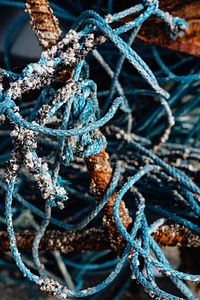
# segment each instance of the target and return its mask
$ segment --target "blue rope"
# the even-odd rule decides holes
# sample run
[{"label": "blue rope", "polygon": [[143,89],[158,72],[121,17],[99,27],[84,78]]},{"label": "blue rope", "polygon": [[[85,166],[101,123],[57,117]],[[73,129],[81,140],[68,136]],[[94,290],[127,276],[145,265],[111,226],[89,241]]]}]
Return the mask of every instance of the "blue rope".
[{"label": "blue rope", "polygon": [[[92,8],[107,16],[104,18],[93,10],[85,10],[90,4],[69,0],[61,6],[50,2],[56,16],[67,21],[72,28],[59,43],[41,54],[41,58],[36,62],[28,64],[19,74],[5,69],[0,69],[0,138],[0,168],[6,175],[6,182],[0,174],[0,186],[2,191],[6,193],[5,202],[0,203],[0,224],[7,229],[12,256],[18,268],[27,279],[40,286],[41,290],[57,296],[59,299],[85,297],[89,299],[101,299],[108,286],[120,275],[122,269],[131,271],[132,278],[139,282],[150,296],[159,299],[184,299],[160,289],[156,281],[155,268],[168,277],[186,299],[198,299],[183,281],[200,282],[200,275],[186,274],[172,268],[159,246],[151,236],[152,232],[167,221],[184,225],[199,235],[200,229],[198,223],[200,211],[199,198],[200,190],[198,182],[200,157],[199,130],[199,64],[195,58],[188,57],[184,58],[174,53],[173,63],[170,59],[171,52],[151,46],[138,45],[135,38],[144,21],[153,15],[165,23],[172,39],[182,36],[187,27],[187,22],[160,10],[158,0],[145,1],[115,14],[115,1],[109,0],[104,8],[102,1],[95,1]],[[90,224],[97,226],[102,225],[102,211],[114,191],[118,191],[113,208],[114,224],[126,243],[124,253],[116,259],[109,252],[91,253],[69,253],[64,257],[60,256],[60,261],[71,268],[62,271],[74,285],[73,290],[59,278],[60,283],[56,282],[55,275],[48,272],[56,262],[50,255],[45,259],[39,255],[39,244],[48,226],[56,227],[76,232],[85,228]],[[83,160],[107,148],[110,154],[112,164],[116,165],[110,184],[96,204],[88,189],[88,176],[85,172]],[[32,254],[22,258],[16,244],[14,229],[27,228],[36,230],[36,235],[33,243]],[[11,24],[4,38],[4,61],[8,70],[12,43],[16,28],[23,26],[28,16],[24,15]],[[63,68],[73,69],[72,79],[58,88],[55,83],[56,73]],[[122,198],[127,204],[127,211],[133,219],[129,229],[125,228],[120,217],[119,208]],[[119,289],[112,298],[117,300],[131,286],[131,279],[122,280],[119,278]],[[93,287],[85,288],[86,276],[92,276],[105,279]],[[24,9],[24,3],[17,1],[0,0],[0,5]],[[136,13],[137,17],[113,30],[111,24]],[[37,95],[26,103],[26,94],[37,89]],[[14,268],[6,260],[2,259],[0,263],[4,268]],[[93,63],[92,55],[86,55],[91,51],[98,63]],[[37,298],[32,284],[29,291]],[[0,280],[7,281],[11,278],[0,276]],[[27,215],[29,224],[22,222]],[[139,266],[141,257],[144,265]],[[6,173],[5,166],[8,159],[8,165]]]}]

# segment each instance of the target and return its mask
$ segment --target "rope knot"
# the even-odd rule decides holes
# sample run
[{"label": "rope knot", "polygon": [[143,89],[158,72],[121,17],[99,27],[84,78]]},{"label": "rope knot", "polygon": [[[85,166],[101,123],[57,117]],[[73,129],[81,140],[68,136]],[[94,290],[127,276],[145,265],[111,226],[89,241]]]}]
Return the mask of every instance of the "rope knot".
[{"label": "rope knot", "polygon": [[88,126],[88,132],[76,136],[72,136],[67,139],[65,153],[66,151],[66,161],[71,161],[74,159],[74,155],[80,157],[87,157],[92,154],[98,153],[106,144],[105,137],[96,130],[92,131],[89,130],[89,126],[95,122],[99,113],[99,109],[97,100],[96,95],[96,88],[95,83],[91,80],[84,80],[80,79],[78,89],[74,98],[71,110],[69,125],[72,128],[78,128]]},{"label": "rope knot", "polygon": [[182,37],[184,33],[184,31],[188,30],[189,27],[187,22],[184,20],[178,17],[174,17],[169,15],[169,16],[171,19],[171,21],[169,23],[170,36],[172,39],[176,39],[178,37]]},{"label": "rope knot", "polygon": [[16,105],[14,101],[10,99],[6,99],[8,100],[5,100],[1,102],[0,103],[0,115],[3,115],[6,111],[7,109],[11,109],[15,107]]},{"label": "rope knot", "polygon": [[144,7],[152,6],[156,8],[154,9],[157,9],[159,5],[159,1],[157,0],[143,0],[142,4],[143,4]]}]

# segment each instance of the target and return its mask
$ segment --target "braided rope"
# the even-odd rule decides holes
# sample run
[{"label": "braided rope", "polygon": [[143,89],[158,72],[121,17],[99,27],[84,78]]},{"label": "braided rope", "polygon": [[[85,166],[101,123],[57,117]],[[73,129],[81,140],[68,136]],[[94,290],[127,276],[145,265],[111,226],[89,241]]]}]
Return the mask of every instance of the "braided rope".
[{"label": "braided rope", "polygon": [[[133,280],[137,280],[151,296],[160,299],[184,299],[164,291],[157,285],[153,268],[155,267],[165,276],[169,277],[186,299],[197,299],[183,281],[200,282],[200,275],[187,274],[174,269],[165,257],[161,249],[151,235],[165,220],[183,225],[199,235],[199,173],[198,168],[200,159],[199,140],[199,107],[198,87],[199,71],[195,58],[177,58],[176,63],[169,63],[164,50],[158,50],[152,45],[144,56],[141,51],[142,45],[132,49],[133,42],[144,21],[153,14],[166,23],[172,39],[182,35],[188,24],[180,18],[173,17],[159,9],[157,0],[147,1],[118,13],[109,14],[104,19],[97,12],[91,10],[83,12],[63,39],[42,53],[38,62],[30,63],[19,74],[0,68],[0,119],[2,123],[0,134],[4,137],[1,144],[0,162],[6,176],[6,183],[1,176],[0,187],[6,192],[5,209],[2,202],[0,208],[6,214],[0,221],[7,229],[12,256],[23,275],[38,285],[42,291],[62,299],[73,297],[88,297],[103,291],[123,272],[123,268],[130,266]],[[65,275],[66,284],[58,281],[46,269],[40,256],[40,244],[47,228],[50,224],[75,233],[87,227],[89,223],[102,224],[102,210],[117,188],[112,214],[113,221],[123,239],[123,251],[117,259],[112,259],[103,265],[97,264],[97,274],[101,274],[101,269],[109,267],[104,280],[93,287],[84,288],[84,276],[90,268],[94,268],[93,262],[107,253],[95,254],[87,257],[80,253],[78,262],[57,255],[58,265]],[[97,154],[107,147],[116,168],[109,186],[97,204],[88,192],[82,159]],[[28,226],[37,230],[32,247],[33,262],[37,275],[29,268],[31,259],[26,264],[18,249],[14,227],[18,228],[17,221],[19,215],[23,218],[24,211],[33,217]],[[90,62],[90,52],[111,79],[110,86],[105,82],[101,85],[89,79],[89,65],[97,82],[102,69]],[[57,76],[59,71],[66,68],[73,70],[72,79],[57,86]],[[57,17],[75,21],[75,16],[53,3],[52,7]],[[112,24],[136,12],[140,14],[133,20],[114,29]],[[133,222],[127,228],[123,223],[123,216],[120,212],[120,204]],[[0,4],[19,8],[24,7],[24,3],[0,0]],[[176,72],[188,67],[188,74],[176,76]],[[74,268],[75,272],[69,274],[63,261]],[[8,46],[4,47],[7,66],[9,66]],[[153,70],[149,66],[152,61],[157,63],[159,69]],[[26,96],[35,91],[33,100],[26,100]],[[172,87],[166,85],[164,88],[158,84],[172,82]],[[115,236],[109,238],[113,250],[112,243],[116,245]],[[112,11],[112,1],[109,1],[108,12]],[[52,216],[60,210],[61,218]],[[24,17],[18,21],[19,27],[24,21]],[[41,218],[41,222],[34,218],[35,214]],[[125,288],[132,283],[126,280]],[[61,214],[66,210],[68,218]],[[145,262],[140,266],[140,257]],[[13,198],[19,202],[13,204]],[[79,272],[81,262],[83,269]],[[4,44],[10,45],[7,39]],[[5,173],[6,160],[8,165]],[[76,8],[81,11],[81,5]],[[120,293],[114,299],[119,299]]]}]

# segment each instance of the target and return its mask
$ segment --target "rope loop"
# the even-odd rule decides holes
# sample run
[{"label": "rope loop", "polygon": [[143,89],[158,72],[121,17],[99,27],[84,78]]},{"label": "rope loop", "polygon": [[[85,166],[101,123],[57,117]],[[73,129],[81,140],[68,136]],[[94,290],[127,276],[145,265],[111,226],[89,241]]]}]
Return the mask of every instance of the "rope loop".
[{"label": "rope loop", "polygon": [[10,99],[7,99],[1,102],[0,103],[0,115],[3,115],[8,109],[12,109],[16,107],[16,105],[14,101]]}]

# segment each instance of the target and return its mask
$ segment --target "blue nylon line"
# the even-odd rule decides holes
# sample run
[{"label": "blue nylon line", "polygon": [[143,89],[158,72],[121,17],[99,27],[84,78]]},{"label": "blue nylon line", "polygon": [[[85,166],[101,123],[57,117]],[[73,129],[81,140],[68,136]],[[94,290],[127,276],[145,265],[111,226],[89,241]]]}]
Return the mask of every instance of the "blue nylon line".
[{"label": "blue nylon line", "polygon": [[[46,229],[50,222],[51,214],[51,204],[50,204],[52,200],[51,199],[45,203],[45,218],[42,222],[41,226],[38,230],[33,243],[32,252],[35,265],[39,272],[42,278],[46,278],[45,272],[40,261],[39,256],[39,246],[41,239],[44,234]],[[105,195],[99,205],[98,204],[95,208],[83,221],[76,225],[68,225],[68,229],[75,230],[80,230],[85,227],[90,222],[91,222],[100,211],[107,202],[113,193],[115,189],[120,176],[120,169],[121,168],[117,167],[113,176],[109,189],[107,190]]]},{"label": "blue nylon line", "polygon": [[[188,80],[186,81],[190,83],[186,83],[181,85],[183,86],[177,88],[176,93],[171,94],[171,99],[170,97],[169,102],[170,108],[173,104],[174,106],[175,100],[176,102],[178,98],[179,100],[180,95],[184,92],[186,92],[187,86],[188,88],[191,84]],[[149,125],[149,130],[153,135],[152,127],[158,120],[161,115],[160,113],[162,110],[162,108],[161,108],[154,112],[150,118],[149,116],[149,120],[145,123],[145,126]],[[143,129],[145,128],[143,124]],[[193,75],[188,75],[191,76]]]},{"label": "blue nylon line", "polygon": [[[142,125],[140,128],[140,130],[149,129],[154,125],[160,116],[163,110],[163,108],[162,106],[155,110],[152,114],[145,123],[144,121]],[[178,96],[179,98],[184,91],[185,93],[186,88],[190,86],[189,85],[188,83],[185,83],[183,84],[177,88],[173,96],[171,93],[171,97],[170,97],[168,102],[170,106],[171,107],[178,98]]]},{"label": "blue nylon line", "polygon": [[[120,108],[125,112],[130,113],[131,111],[128,101],[125,94],[124,95],[123,89],[120,83],[116,77],[115,83],[117,92],[119,93],[119,97],[120,95],[124,100],[124,107]],[[107,63],[106,63],[101,55],[97,50],[93,50],[92,53],[93,55],[102,66],[111,78],[114,78],[114,73]],[[103,94],[102,92],[97,93],[98,98],[105,95],[109,94],[109,91],[107,91],[107,92]],[[105,107],[106,105],[108,109],[109,104],[107,103],[110,102],[109,99],[107,99],[105,104],[104,105],[104,110],[102,111],[105,111]],[[114,90],[113,93],[115,92]]]},{"label": "blue nylon line", "polygon": [[[15,115],[12,110],[4,106],[2,106],[2,109],[6,110],[6,112],[8,116],[14,123],[19,125],[29,130],[35,131],[46,135],[55,136],[66,137],[76,135],[80,135],[87,132],[92,131],[102,126],[106,123],[113,117],[117,110],[120,104],[124,101],[120,98],[116,98],[113,103],[107,114],[99,120],[94,124],[92,124],[89,126],[84,127],[80,129],[64,130],[60,130],[45,128],[42,126],[33,124]],[[2,113],[1,110],[1,102],[0,105],[0,114]]]},{"label": "blue nylon line", "polygon": [[200,73],[197,73],[197,74],[177,76],[177,74],[174,78],[168,77],[164,78],[162,77],[158,77],[157,79],[159,83],[174,82],[184,82],[182,83],[187,82],[185,83],[189,82],[194,83],[192,82],[196,81],[200,79]]},{"label": "blue nylon line", "polygon": [[152,46],[152,52],[154,56],[156,61],[164,73],[170,77],[174,78],[175,77],[176,77],[164,63],[161,58],[155,46]]},{"label": "blue nylon line", "polygon": [[157,213],[174,221],[174,222],[182,224],[194,231],[198,233],[198,234],[200,233],[200,229],[199,226],[179,216],[177,216],[169,211],[168,210],[157,207],[151,207],[147,205],[147,210],[151,212]]},{"label": "blue nylon line", "polygon": [[24,4],[25,5],[23,2],[17,1],[12,1],[4,0],[0,0],[0,4],[3,5],[14,7],[20,8],[24,8]]},{"label": "blue nylon line", "polygon": [[166,22],[169,27],[170,33],[171,38],[174,39],[178,36],[181,37],[183,36],[183,30],[187,30],[188,28],[188,24],[185,20],[178,17],[172,17],[168,15],[168,14],[164,12],[159,9],[158,8],[155,12],[155,15],[161,19],[162,21]]},{"label": "blue nylon line", "polygon": [[16,179],[12,179],[8,187],[5,202],[5,211],[7,227],[7,231],[9,235],[9,241],[13,258],[21,271],[24,275],[26,277],[31,281],[35,282],[37,285],[39,282],[39,277],[35,275],[26,267],[21,259],[20,253],[19,252],[17,248],[14,234],[14,230],[12,222],[12,208],[11,210],[12,204],[12,194],[14,190],[15,180]]},{"label": "blue nylon line", "polygon": [[[42,268],[42,263],[40,262],[39,253],[39,246],[41,239],[44,234],[46,229],[49,224],[51,216],[51,204],[53,200],[54,199],[51,199],[47,201],[45,205],[45,219],[43,220],[41,225],[38,230],[34,240],[33,245],[32,251],[33,257],[34,262],[37,269],[42,278],[46,279],[46,276],[44,268]],[[81,226],[69,226],[69,228],[75,228],[76,230],[80,228],[82,226],[84,227],[96,216],[92,214],[92,215],[89,216],[89,220],[87,217],[87,224],[84,220],[80,225]],[[57,177],[59,168],[58,169],[59,165],[57,163],[56,172],[54,172],[54,181],[57,181]],[[80,74],[80,72],[82,65],[80,65],[80,69],[78,64],[78,66],[78,74]],[[49,116],[55,114],[50,111],[49,112]],[[77,70],[75,70],[75,78],[77,75]],[[107,201],[106,199],[106,201],[105,204]]]},{"label": "blue nylon line", "polygon": [[[113,96],[115,92],[115,88],[117,84],[116,83],[118,79],[120,73],[124,62],[125,60],[125,55],[121,54],[121,55],[117,63],[116,69],[115,69],[113,78],[111,84],[110,88],[110,92],[105,104],[104,105],[103,109],[103,113],[108,110],[109,104],[110,102],[113,97]],[[130,47],[131,46],[134,40],[139,29],[138,26],[132,33],[127,43]],[[130,111],[130,108],[129,109]]]},{"label": "blue nylon line", "polygon": [[165,170],[170,175],[176,179],[183,185],[195,193],[199,194],[200,192],[200,188],[190,179],[182,172],[174,167],[167,164],[158,157],[152,152],[146,149],[140,145],[133,141],[130,141],[131,146],[137,150],[142,152],[144,154],[151,158],[154,162]]},{"label": "blue nylon line", "polygon": [[77,269],[80,269],[85,268],[87,270],[93,270],[106,268],[111,267],[116,265],[118,260],[116,259],[114,259],[111,261],[106,262],[97,264],[90,264],[84,265],[84,264],[82,265],[78,263],[73,262],[69,260],[66,259],[64,260],[66,264]]},{"label": "blue nylon line", "polygon": [[[85,21],[81,20],[78,26],[82,24],[89,23],[94,25],[102,31],[105,35],[109,37],[119,49],[123,54],[124,52],[125,56],[133,65],[137,70],[147,81],[155,90],[157,93],[164,97],[160,99],[161,103],[164,107],[168,117],[168,121],[171,126],[175,125],[174,124],[174,121],[172,115],[170,107],[164,98],[168,98],[170,98],[169,97],[168,93],[164,92],[163,94],[163,90],[159,87],[158,88],[156,79],[153,74],[148,67],[140,58],[131,48],[127,49],[128,48],[126,43],[121,39],[117,36],[113,34],[113,32],[109,26],[108,26],[104,20],[98,17],[99,22],[95,20],[90,18],[91,19],[86,19]],[[87,12],[86,16],[94,16],[96,15],[92,12]],[[128,49],[130,53],[127,52]],[[140,67],[138,66],[141,65]]]},{"label": "blue nylon line", "polygon": [[41,239],[44,234],[46,229],[50,222],[51,214],[51,208],[48,203],[52,201],[52,199],[49,199],[49,201],[46,201],[45,206],[45,217],[43,220],[41,225],[37,231],[33,242],[32,249],[32,254],[34,263],[36,267],[41,278],[44,279],[46,278],[46,271],[43,266],[43,265],[40,260],[39,255],[39,245],[41,241]]},{"label": "blue nylon line", "polygon": [[[196,300],[197,299],[191,291],[186,284],[179,279],[174,277],[170,277],[170,278],[172,281],[181,291],[187,298],[188,299],[192,299]],[[169,265],[169,263],[163,254],[163,253],[160,248],[152,237],[150,237],[150,241],[152,249],[154,252],[156,256],[161,262]]]},{"label": "blue nylon line", "polygon": [[[170,299],[183,299],[170,294],[160,289],[158,291],[157,286],[157,285],[155,281],[149,282],[142,274],[137,266],[138,254],[136,251],[135,253],[133,253],[131,265],[135,276],[138,281],[139,282],[143,285],[148,292],[150,296],[150,297],[154,297],[155,295],[160,296],[165,299],[165,298]],[[148,228],[147,224],[145,224],[145,219],[143,225],[144,225],[143,230],[145,230],[144,227]],[[149,272],[149,269],[146,269],[147,272]]]},{"label": "blue nylon line", "polygon": [[85,24],[91,24],[95,26],[105,34],[105,36],[108,36],[109,38],[126,57],[129,61],[146,80],[151,87],[159,94],[165,98],[169,98],[169,94],[161,88],[158,85],[156,79],[153,74],[145,63],[141,59],[137,54],[132,48],[128,48],[126,44],[121,38],[117,36],[107,24],[104,20],[97,21],[91,18],[84,21],[83,20],[79,26]]},{"label": "blue nylon line", "polygon": [[194,97],[184,105],[178,110],[174,113],[175,118],[177,118],[183,115],[183,114],[187,114],[188,110],[192,111],[190,110],[192,110],[199,104],[200,100],[200,96],[196,97]]},{"label": "blue nylon line", "polygon": [[[62,228],[64,228],[68,230],[76,230],[74,231],[80,230],[82,229],[92,221],[102,209],[105,205],[113,193],[119,180],[120,174],[120,168],[117,166],[112,178],[111,183],[108,189],[105,194],[102,198],[99,204],[97,204],[95,208],[89,213],[87,217],[85,217],[82,221],[77,224],[73,225],[67,224],[62,224]],[[50,220],[51,222],[51,219]]]},{"label": "blue nylon line", "polygon": [[137,27],[139,26],[155,12],[156,8],[156,3],[153,3],[157,1],[153,1],[152,0],[152,4],[147,7],[146,11],[145,11],[138,16],[134,21],[129,22],[122,26],[114,30],[114,32],[115,32],[119,35],[135,27]]},{"label": "blue nylon line", "polygon": [[[75,284],[74,290],[59,288],[54,289],[58,297],[63,294],[68,297],[86,297],[97,294],[90,299],[101,299],[103,290],[115,279],[123,268],[130,266],[133,276],[151,296],[160,299],[183,299],[159,289],[153,270],[154,266],[171,280],[187,299],[197,299],[182,280],[200,282],[200,276],[183,273],[173,269],[158,246],[150,235],[159,225],[168,220],[184,225],[199,233],[200,229],[196,222],[199,218],[200,208],[197,200],[200,190],[196,183],[197,172],[190,167],[191,161],[200,162],[198,122],[200,113],[198,92],[199,66],[195,58],[183,59],[176,54],[172,63],[170,61],[171,52],[151,46],[134,45],[134,50],[128,45],[134,41],[136,30],[152,14],[165,22],[172,38],[181,37],[187,26],[186,22],[180,18],[172,17],[158,8],[158,0],[147,1],[109,16],[105,20],[94,11],[86,11],[79,16],[72,28],[82,30],[78,32],[80,47],[76,52],[77,58],[72,79],[76,90],[66,97],[65,85],[58,90],[52,87],[54,74],[58,69],[66,66],[62,56],[65,52],[63,45],[56,54],[47,59],[41,58],[38,63],[30,64],[19,74],[0,69],[0,119],[5,115],[18,130],[32,133],[35,145],[27,147],[36,162],[48,162],[49,170],[45,171],[41,168],[27,168],[24,153],[27,149],[23,140],[19,148],[14,144],[14,151],[20,150],[20,174],[19,181],[13,174],[7,187],[1,180],[0,187],[6,192],[5,214],[12,254],[23,275],[38,285],[43,285],[43,279],[47,278],[39,256],[39,244],[47,226],[51,223],[63,229],[76,231],[85,228],[92,220],[95,225],[101,223],[101,211],[117,186],[122,184],[116,197],[113,212],[115,225],[127,243],[125,250],[121,258],[107,261],[106,252],[85,254],[79,253],[70,253],[65,262],[74,269],[69,275]],[[76,162],[76,158],[82,159],[99,152],[106,147],[107,141],[112,162],[120,161],[121,165],[117,165],[110,184],[104,195],[93,208],[94,200],[88,192],[87,175],[82,175],[82,162]],[[26,207],[31,216],[38,215],[43,219],[41,226],[33,219],[38,230],[33,245],[33,259],[28,258],[27,262],[34,262],[40,277],[36,276],[25,266],[15,243],[13,223],[19,224],[19,219],[23,217],[24,210],[17,202],[12,208],[12,198]],[[51,217],[52,208],[60,203],[61,207],[66,199],[57,189],[49,199],[43,199],[40,204],[34,202],[28,193],[30,187],[35,184],[34,176],[38,174],[49,175],[53,189],[62,187],[72,195],[65,223],[61,220]],[[97,59],[111,78],[111,85],[102,84],[104,73],[99,74],[98,65],[91,66],[90,71],[96,73],[94,77],[98,79],[98,93],[96,85],[89,77],[90,55],[85,62],[80,54],[83,49],[84,39],[93,33],[97,35],[104,34],[107,39]],[[24,97],[23,87],[27,76],[30,81],[34,73],[30,70],[36,66],[45,69],[49,64],[53,66],[51,72],[45,71],[42,83],[39,76],[34,80],[41,90],[36,100],[23,103]],[[85,5],[79,1],[76,3],[71,0],[67,2],[69,11],[56,4],[50,3],[57,16],[69,21],[75,20],[75,16],[84,9]],[[3,170],[7,157],[12,163],[11,143],[14,139],[9,134],[7,120],[1,132],[0,155],[0,163]],[[164,142],[156,152],[146,149],[154,146],[150,138],[161,135],[166,126],[163,121],[163,112],[166,112],[169,124],[173,124],[172,107],[176,122],[168,142]],[[128,210],[133,220],[131,232],[127,231],[120,218],[118,208],[123,195],[137,182],[138,191],[134,186],[132,190],[134,197],[123,197],[128,203]],[[135,13],[139,13],[134,20],[113,30],[108,24]],[[85,289],[85,276],[96,276],[107,278],[95,287]],[[104,8],[102,0],[93,5],[99,10],[102,4],[102,12],[113,13],[115,6],[112,0],[109,0]],[[40,109],[45,104],[50,107],[43,123],[32,123],[41,113]],[[9,51],[12,34],[21,21],[17,20],[6,34],[5,42]],[[116,300],[123,294],[128,287],[131,279],[127,278],[126,282],[121,282],[119,290],[112,298]],[[164,193],[164,198],[169,196],[169,203],[175,201],[177,206],[170,209],[159,198],[159,193]],[[25,3],[0,0],[1,5],[23,8]],[[139,71],[139,76],[133,74],[123,63],[125,58]],[[164,220],[157,219],[153,224],[148,225],[148,213],[161,216]],[[138,265],[138,260],[143,257],[146,278]],[[128,121],[126,107],[132,112],[133,122]],[[77,209],[77,200],[84,200],[84,208]],[[152,71],[145,62],[152,66],[156,60],[158,69]],[[162,106],[156,106],[150,100],[158,98]],[[172,86],[161,88],[158,84],[172,82]],[[104,125],[106,138],[97,130]],[[175,162],[169,160],[174,151],[178,158]],[[117,93],[122,97],[116,99],[111,106],[110,101]],[[50,258],[44,262],[51,265],[56,262]],[[104,104],[104,117],[100,119],[102,104]],[[4,84],[4,76],[10,85],[9,89]],[[13,92],[12,84],[21,87]],[[149,84],[152,90],[146,88],[145,82]],[[180,169],[174,166],[180,161]],[[24,174],[23,168],[28,170],[29,174]],[[39,209],[45,205],[45,213]],[[29,292],[37,298],[33,289]],[[25,92],[33,90],[30,85]],[[6,263],[2,262],[2,266],[9,267]],[[91,263],[100,259],[101,263]],[[107,113],[106,105],[111,107]],[[101,97],[100,106],[97,96]],[[134,30],[131,37],[129,30]],[[171,72],[176,69],[177,75]],[[127,134],[127,126],[131,132]],[[145,174],[153,170],[153,174]],[[123,33],[123,39],[118,36]],[[142,137],[137,133],[142,131]],[[134,252],[130,253],[132,247]]]},{"label": "blue nylon line", "polygon": [[[41,218],[45,218],[45,213],[40,210],[36,207],[24,199],[23,198],[23,197],[18,194],[14,192],[13,194],[13,198],[17,200],[17,201],[23,205],[28,208],[37,215],[41,217]],[[52,217],[51,216],[50,222],[55,225],[61,228],[68,230],[70,225],[69,224],[65,224],[61,221]],[[2,189],[7,190],[7,185],[0,181],[0,185]]]},{"label": "blue nylon line", "polygon": [[[116,35],[102,17],[101,17],[96,13],[93,11],[86,11],[78,18],[73,27],[74,29],[78,29],[79,26],[85,23],[89,23],[89,22],[95,26],[113,41],[116,45],[121,51],[125,53],[127,47],[125,42]],[[148,67],[135,52],[131,49],[128,49],[133,52],[131,53],[133,57],[134,58],[135,58],[138,63],[139,64],[143,64],[144,69],[145,69],[150,76],[151,76],[152,82],[157,83],[156,79],[151,71]],[[165,93],[165,94],[167,98],[167,93]],[[122,49],[120,49],[121,45]],[[130,56],[132,56],[131,55],[127,55]],[[94,19],[91,18],[93,17]]]},{"label": "blue nylon line", "polygon": [[113,12],[113,0],[108,0],[108,12],[112,14]]},{"label": "blue nylon line", "polygon": [[[74,291],[68,290],[66,291],[66,295],[69,297],[83,297],[89,296],[93,294],[98,292],[103,289],[107,286],[118,276],[124,265],[128,256],[130,249],[131,248],[127,247],[124,252],[120,260],[112,273],[104,280],[99,284],[94,287],[90,287],[89,289],[85,289],[81,291]],[[60,291],[58,291],[58,295]]]},{"label": "blue nylon line", "polygon": [[120,12],[116,13],[111,16],[109,17],[111,17],[111,21],[113,22],[118,21],[118,20],[123,18],[127,16],[135,13],[140,11],[145,7],[141,4],[137,4],[139,5],[136,5]]},{"label": "blue nylon line", "polygon": [[186,280],[187,276],[192,281],[200,281],[200,275],[196,275],[186,274],[182,272],[173,270],[171,267],[164,265],[151,256],[150,258],[147,252],[142,248],[138,245],[138,243],[133,240],[132,235],[128,233],[121,221],[119,216],[119,212],[118,210],[120,201],[125,192],[142,176],[147,172],[153,169],[153,166],[146,166],[140,171],[130,180],[125,185],[119,192],[115,200],[114,206],[113,209],[113,215],[117,228],[124,238],[135,250],[137,252],[154,265],[163,272],[167,274],[169,271],[169,275],[176,276],[181,279]]}]

